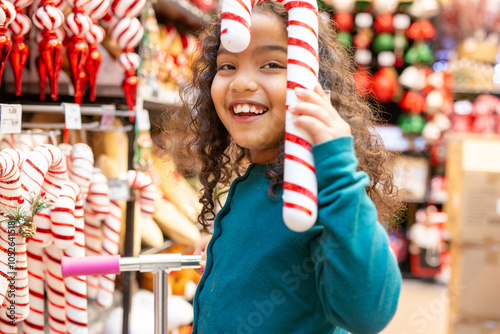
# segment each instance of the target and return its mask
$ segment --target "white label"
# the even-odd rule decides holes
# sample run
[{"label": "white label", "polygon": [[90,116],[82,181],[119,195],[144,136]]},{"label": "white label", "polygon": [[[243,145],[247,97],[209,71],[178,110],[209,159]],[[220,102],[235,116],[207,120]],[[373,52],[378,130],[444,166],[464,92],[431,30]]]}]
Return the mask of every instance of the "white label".
[{"label": "white label", "polygon": [[65,120],[66,128],[69,129],[82,129],[81,112],[80,106],[78,104],[72,103],[62,103],[63,107],[65,116]]},{"label": "white label", "polygon": [[22,109],[22,105],[14,105],[0,104],[1,112],[1,127],[0,132],[4,134],[11,133],[21,133]]},{"label": "white label", "polygon": [[150,130],[151,126],[150,121],[149,114],[148,110],[144,109],[140,110],[142,111],[137,111],[136,114],[136,120],[137,128],[141,131],[145,131]]},{"label": "white label", "polygon": [[108,128],[113,127],[114,120],[116,111],[116,107],[113,105],[102,105],[101,107],[102,111],[102,115],[100,125],[101,128]]},{"label": "white label", "polygon": [[109,193],[109,199],[112,200],[129,200],[130,196],[130,191],[128,185],[128,181],[123,179],[108,179]]}]

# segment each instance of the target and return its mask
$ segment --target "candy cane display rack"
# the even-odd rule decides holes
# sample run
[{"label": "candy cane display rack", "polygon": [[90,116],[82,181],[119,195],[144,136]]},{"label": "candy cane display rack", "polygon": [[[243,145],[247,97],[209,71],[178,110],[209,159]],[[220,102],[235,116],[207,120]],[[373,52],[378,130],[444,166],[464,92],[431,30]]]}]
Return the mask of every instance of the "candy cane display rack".
[{"label": "candy cane display rack", "polygon": [[104,256],[70,257],[62,257],[61,266],[63,277],[90,275],[120,274],[120,272],[128,272],[132,271],[149,272],[153,272],[154,313],[155,325],[155,334],[163,334],[168,332],[168,318],[167,314],[168,292],[168,273],[172,271],[177,271],[183,269],[191,269],[200,268],[201,255],[163,254],[152,254],[150,255],[141,255],[138,257],[120,257],[120,255]]}]

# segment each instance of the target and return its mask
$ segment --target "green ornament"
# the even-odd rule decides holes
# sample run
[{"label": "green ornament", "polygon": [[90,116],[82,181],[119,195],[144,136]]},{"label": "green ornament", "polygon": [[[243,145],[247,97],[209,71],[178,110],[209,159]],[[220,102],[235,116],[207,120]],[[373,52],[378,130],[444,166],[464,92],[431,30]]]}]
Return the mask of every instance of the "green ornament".
[{"label": "green ornament", "polygon": [[412,115],[405,114],[401,114],[401,115],[398,120],[398,123],[404,133],[409,134],[419,134],[422,132],[426,122],[424,118],[419,114],[410,114]]},{"label": "green ornament", "polygon": [[363,12],[367,10],[371,5],[371,1],[357,1],[356,4],[356,12]]},{"label": "green ornament", "polygon": [[404,61],[409,64],[413,64],[417,62],[419,60],[419,56],[418,51],[415,46],[411,46],[406,52],[404,56]]},{"label": "green ornament", "polygon": [[400,49],[398,50],[406,49],[408,45],[408,41],[406,37],[403,35],[402,35],[399,34],[394,37],[394,45],[395,49]]},{"label": "green ornament", "polygon": [[352,36],[350,33],[346,32],[340,32],[338,33],[337,34],[337,39],[339,43],[343,46],[347,48],[351,46],[352,44]]},{"label": "green ornament", "polygon": [[433,53],[429,46],[427,44],[423,43],[419,45],[418,44],[417,50],[418,48],[418,57],[420,62],[426,64],[432,64],[434,61]]},{"label": "green ornament", "polygon": [[392,34],[388,33],[383,33],[375,37],[372,44],[374,52],[378,53],[381,52],[386,51],[390,51],[394,50],[394,37]]}]

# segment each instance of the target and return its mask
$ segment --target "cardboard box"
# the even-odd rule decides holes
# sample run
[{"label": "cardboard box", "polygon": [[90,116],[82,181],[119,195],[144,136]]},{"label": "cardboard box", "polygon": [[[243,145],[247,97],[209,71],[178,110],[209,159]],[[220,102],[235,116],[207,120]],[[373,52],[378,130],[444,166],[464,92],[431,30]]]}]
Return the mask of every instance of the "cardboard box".
[{"label": "cardboard box", "polygon": [[500,248],[494,245],[468,246],[458,245],[452,242],[451,249],[451,279],[448,286],[448,296],[450,303],[450,315],[452,320],[476,318],[482,320],[500,319],[500,279]]},{"label": "cardboard box", "polygon": [[446,170],[446,175],[448,182],[448,200],[445,206],[445,210],[448,215],[448,222],[447,227],[450,232],[453,241],[487,244],[500,243],[500,136],[452,135],[448,143],[448,150]]}]

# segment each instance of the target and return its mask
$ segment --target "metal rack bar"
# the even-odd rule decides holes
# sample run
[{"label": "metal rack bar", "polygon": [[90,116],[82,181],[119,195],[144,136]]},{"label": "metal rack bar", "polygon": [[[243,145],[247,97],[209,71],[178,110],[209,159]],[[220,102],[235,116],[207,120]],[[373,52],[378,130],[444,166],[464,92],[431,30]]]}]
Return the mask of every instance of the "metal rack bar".
[{"label": "metal rack bar", "polygon": [[[64,109],[62,105],[38,105],[22,104],[22,112],[30,112],[51,113],[63,113]],[[85,106],[81,106],[80,109],[82,115],[93,116],[98,116],[103,114],[101,105],[97,107]],[[135,116],[135,111],[123,111],[115,110],[115,117],[126,117]]]}]

